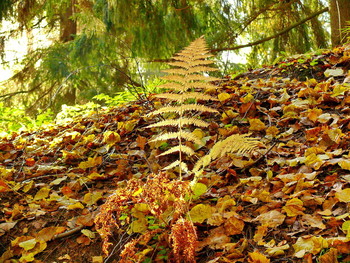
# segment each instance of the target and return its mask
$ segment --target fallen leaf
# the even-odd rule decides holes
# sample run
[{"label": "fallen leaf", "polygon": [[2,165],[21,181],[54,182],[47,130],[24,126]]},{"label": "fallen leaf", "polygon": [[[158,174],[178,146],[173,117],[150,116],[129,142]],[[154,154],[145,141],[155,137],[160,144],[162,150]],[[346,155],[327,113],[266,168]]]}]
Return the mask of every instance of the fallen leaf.
[{"label": "fallen leaf", "polygon": [[220,102],[226,101],[227,100],[231,98],[231,95],[227,93],[220,93],[219,95],[218,93],[218,98]]},{"label": "fallen leaf", "polygon": [[293,246],[295,252],[294,256],[298,258],[303,258],[306,253],[310,253],[314,255],[318,254],[323,248],[328,248],[328,243],[323,237],[319,236],[309,236],[307,237],[299,237],[296,242]]},{"label": "fallen leaf", "polygon": [[228,235],[236,235],[241,234],[244,227],[244,221],[239,219],[234,216],[231,217],[225,220],[224,226],[225,232]]},{"label": "fallen leaf", "polygon": [[35,246],[37,242],[38,241],[34,238],[27,240],[19,243],[18,245],[23,248],[27,251],[30,250],[35,247]]},{"label": "fallen leaf", "polygon": [[44,187],[42,188],[38,191],[34,197],[34,200],[41,200],[48,197],[51,190],[50,188]]},{"label": "fallen leaf", "polygon": [[92,204],[96,204],[97,201],[101,199],[103,195],[102,192],[91,192],[93,193],[88,193],[84,195],[83,202],[89,206],[94,205]]},{"label": "fallen leaf", "polygon": [[189,219],[190,220],[194,223],[203,223],[206,219],[210,218],[214,210],[214,208],[209,205],[199,204],[195,206],[188,212],[188,214],[187,215]]},{"label": "fallen leaf", "polygon": [[258,220],[262,225],[266,225],[271,228],[274,228],[282,224],[284,221],[286,217],[285,215],[280,212],[276,210],[272,210],[272,211],[267,212],[259,215],[255,220]]},{"label": "fallen leaf", "polygon": [[101,164],[102,164],[102,156],[98,156],[94,157],[89,157],[87,161],[84,161],[80,163],[78,167],[82,169],[85,169],[95,167]]},{"label": "fallen leaf", "polygon": [[266,129],[266,127],[264,123],[259,119],[249,119],[249,121],[250,125],[249,130],[256,131],[261,131]]},{"label": "fallen leaf", "polygon": [[267,248],[265,252],[270,256],[273,257],[277,257],[285,254],[285,250],[287,250],[291,247],[287,244],[282,246],[277,246],[269,248]]},{"label": "fallen leaf", "polygon": [[81,230],[81,233],[88,237],[88,238],[93,239],[95,238],[95,233],[90,230],[86,229],[82,229],[84,230]]},{"label": "fallen leaf", "polygon": [[350,202],[350,188],[345,188],[347,189],[344,189],[340,191],[335,193],[335,197],[341,202],[346,202],[346,203]]},{"label": "fallen leaf", "polygon": [[306,209],[303,207],[303,203],[300,199],[296,198],[294,198],[287,201],[285,206],[281,209],[286,212],[287,216],[292,217],[299,215],[303,215],[304,213],[302,212]]},{"label": "fallen leaf", "polygon": [[338,253],[337,249],[333,248],[329,248],[331,249],[323,255],[322,255],[318,258],[318,262],[321,263],[338,263]]},{"label": "fallen leaf", "polygon": [[248,262],[251,263],[269,263],[270,261],[270,259],[269,259],[264,255],[257,251],[253,252],[248,253],[249,257]]}]

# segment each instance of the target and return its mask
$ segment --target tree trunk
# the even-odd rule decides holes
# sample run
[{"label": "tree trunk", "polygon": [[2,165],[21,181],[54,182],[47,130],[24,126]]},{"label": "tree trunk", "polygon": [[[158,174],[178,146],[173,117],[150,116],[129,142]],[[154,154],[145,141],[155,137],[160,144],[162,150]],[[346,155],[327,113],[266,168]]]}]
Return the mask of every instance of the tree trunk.
[{"label": "tree trunk", "polygon": [[346,43],[349,40],[347,39],[350,35],[343,32],[343,31],[346,27],[348,21],[349,23],[350,19],[350,1],[348,0],[330,0],[329,3],[330,9],[331,31],[331,39],[332,45],[333,47],[339,45]]},{"label": "tree trunk", "polygon": [[[74,10],[75,0],[71,0],[66,9],[60,16],[60,42],[65,43],[73,40],[77,32],[77,23],[71,18],[74,14]],[[76,88],[72,86],[69,87],[68,87],[63,91],[64,93],[63,98],[64,96],[64,103],[68,105],[75,105],[76,103]]]},{"label": "tree trunk", "polygon": [[64,43],[73,40],[77,32],[77,23],[72,18],[74,11],[75,0],[71,0],[71,1],[66,8],[66,10],[60,14],[60,41]]}]

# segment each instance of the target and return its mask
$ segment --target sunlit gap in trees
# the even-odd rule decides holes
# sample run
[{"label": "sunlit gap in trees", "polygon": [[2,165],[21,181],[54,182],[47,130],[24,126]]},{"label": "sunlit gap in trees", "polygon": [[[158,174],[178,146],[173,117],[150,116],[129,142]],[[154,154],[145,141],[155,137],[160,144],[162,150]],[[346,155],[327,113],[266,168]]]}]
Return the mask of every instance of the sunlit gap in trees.
[{"label": "sunlit gap in trees", "polygon": [[[8,79],[17,71],[21,69],[20,63],[24,58],[27,53],[31,50],[35,50],[39,48],[44,48],[49,47],[57,32],[45,32],[46,22],[42,21],[38,26],[31,31],[24,31],[20,33],[16,33],[9,39],[5,40],[4,61],[0,61],[0,82]],[[8,32],[17,30],[20,24],[14,23],[11,21],[3,21],[0,25],[0,37],[7,34]]]}]

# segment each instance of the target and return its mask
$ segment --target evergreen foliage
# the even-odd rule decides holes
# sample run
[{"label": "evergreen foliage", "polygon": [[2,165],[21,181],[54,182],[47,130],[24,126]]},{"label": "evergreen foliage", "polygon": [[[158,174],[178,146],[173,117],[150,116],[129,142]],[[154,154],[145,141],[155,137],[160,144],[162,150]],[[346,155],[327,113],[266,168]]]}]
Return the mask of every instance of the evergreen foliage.
[{"label": "evergreen foliage", "polygon": [[[162,1],[98,0],[87,0],[76,2],[72,0],[57,0],[38,1],[29,0],[25,1],[0,1],[0,19],[15,20],[19,23],[19,30],[31,34],[37,29],[44,35],[53,32],[54,39],[51,45],[38,49],[28,48],[29,52],[22,62],[21,69],[0,91],[6,95],[0,98],[10,105],[24,105],[29,113],[35,113],[37,109],[50,107],[54,112],[58,112],[63,104],[73,105],[77,103],[84,103],[101,93],[111,96],[124,89],[127,84],[145,89],[143,77],[138,74],[142,71],[158,72],[164,65],[152,62],[165,60],[183,45],[204,34],[206,34],[210,48],[221,51],[239,44],[239,36],[251,42],[267,37],[292,25],[306,16],[323,8],[324,4],[318,0],[296,1],[272,1],[268,0],[248,1],[204,1],[190,0]],[[329,41],[323,22],[325,16],[313,18],[306,24],[296,27],[282,35],[253,47],[248,59],[250,65],[262,64],[288,54],[304,53],[312,49],[325,47]],[[13,32],[5,32],[1,34],[4,39],[12,38]]]}]

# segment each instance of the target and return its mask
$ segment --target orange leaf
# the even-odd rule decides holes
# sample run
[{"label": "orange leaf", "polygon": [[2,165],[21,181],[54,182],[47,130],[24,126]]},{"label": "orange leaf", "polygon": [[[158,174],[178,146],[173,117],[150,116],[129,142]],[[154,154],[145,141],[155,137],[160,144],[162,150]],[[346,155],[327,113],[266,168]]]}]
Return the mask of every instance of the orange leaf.
[{"label": "orange leaf", "polygon": [[331,249],[326,253],[323,255],[319,257],[319,262],[322,263],[336,263],[338,262],[337,257],[338,252],[337,249],[333,248],[329,248]]},{"label": "orange leaf", "polygon": [[35,165],[35,160],[33,158],[29,158],[27,159],[26,160],[26,165],[29,166],[30,166],[30,167]]},{"label": "orange leaf", "polygon": [[267,234],[268,226],[269,225],[260,225],[262,226],[258,226],[254,236],[254,240],[258,245],[262,245],[266,242],[263,241],[263,237]]},{"label": "orange leaf", "polygon": [[64,227],[60,227],[50,226],[52,227],[47,227],[39,231],[36,235],[36,239],[38,240],[49,241],[57,234],[59,234],[65,231],[66,228]]},{"label": "orange leaf", "polygon": [[68,197],[71,197],[73,194],[74,193],[72,189],[68,186],[65,186],[61,188],[61,192],[64,193],[62,194]]},{"label": "orange leaf", "polygon": [[249,253],[248,252],[249,257],[248,262],[251,263],[269,263],[270,261],[270,259],[266,258],[266,256],[262,254],[257,251]]},{"label": "orange leaf", "polygon": [[10,190],[10,189],[6,183],[2,180],[0,180],[0,192],[6,192]]},{"label": "orange leaf", "polygon": [[136,138],[137,146],[143,150],[144,150],[145,145],[147,141],[147,138],[143,137],[139,135],[137,139]]},{"label": "orange leaf", "polygon": [[225,233],[228,235],[234,235],[241,234],[244,227],[244,222],[241,220],[233,216],[227,219],[224,224]]}]

